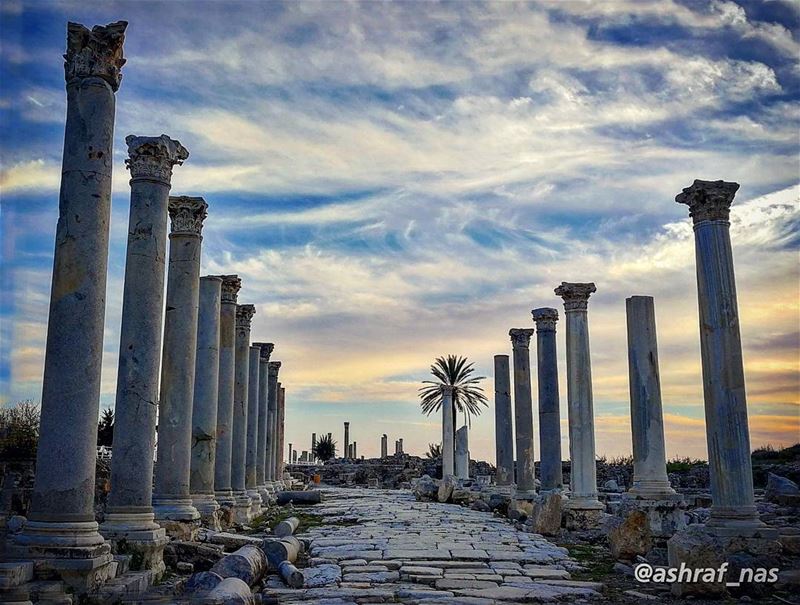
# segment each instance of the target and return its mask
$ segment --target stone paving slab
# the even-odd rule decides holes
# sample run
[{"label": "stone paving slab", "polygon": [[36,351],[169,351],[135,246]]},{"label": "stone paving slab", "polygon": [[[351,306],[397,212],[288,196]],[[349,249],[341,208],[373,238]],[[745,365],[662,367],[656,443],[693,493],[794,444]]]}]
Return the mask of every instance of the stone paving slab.
[{"label": "stone paving slab", "polygon": [[297,536],[309,545],[309,567],[301,570],[309,583],[304,589],[293,589],[270,583],[263,594],[276,598],[279,603],[333,605],[377,603],[484,605],[555,601],[564,602],[601,599],[601,584],[572,581],[568,570],[578,565],[565,550],[549,542],[543,536],[518,531],[504,518],[454,505],[416,501],[408,490],[396,490],[324,488],[323,503],[305,509],[308,513],[321,515],[331,524],[317,526]]}]

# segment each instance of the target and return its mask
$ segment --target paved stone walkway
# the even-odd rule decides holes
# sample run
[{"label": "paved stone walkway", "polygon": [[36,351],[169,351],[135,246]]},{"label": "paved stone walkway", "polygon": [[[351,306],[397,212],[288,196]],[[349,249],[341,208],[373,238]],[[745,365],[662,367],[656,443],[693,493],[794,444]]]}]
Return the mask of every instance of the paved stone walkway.
[{"label": "paved stone walkway", "polygon": [[311,566],[305,569],[306,589],[288,589],[273,576],[264,594],[278,597],[280,603],[315,603],[328,605],[399,602],[413,604],[425,603],[475,605],[563,601],[582,603],[601,597],[602,584],[571,581],[569,571],[577,566],[567,552],[538,535],[517,531],[507,520],[455,505],[417,502],[409,491],[353,489],[324,489],[325,502],[305,510],[323,515],[333,524],[315,528],[297,537],[310,540]]}]

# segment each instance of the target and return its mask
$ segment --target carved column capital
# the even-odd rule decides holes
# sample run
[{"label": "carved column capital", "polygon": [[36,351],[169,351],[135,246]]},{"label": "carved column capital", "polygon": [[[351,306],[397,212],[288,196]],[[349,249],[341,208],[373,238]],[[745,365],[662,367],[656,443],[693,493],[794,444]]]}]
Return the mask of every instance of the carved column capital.
[{"label": "carved column capital", "polygon": [[729,221],[730,208],[736,193],[741,185],[735,182],[715,181],[705,181],[696,179],[691,186],[683,189],[681,193],[676,196],[675,201],[689,206],[690,215],[696,225],[700,222],[718,220]]},{"label": "carved column capital", "polygon": [[122,77],[121,68],[126,62],[123,56],[123,47],[126,27],[129,24],[125,21],[119,21],[103,26],[94,26],[91,31],[80,23],[68,22],[67,35],[67,47],[64,56],[65,79],[69,85],[72,80],[89,77],[99,77],[106,81],[115,93],[118,89]]},{"label": "carved column capital", "polygon": [[222,279],[221,302],[223,304],[227,303],[232,304],[237,304],[238,293],[241,288],[241,279],[235,274],[228,275],[218,275]]},{"label": "carved column capital", "polygon": [[522,348],[529,348],[531,338],[535,330],[531,328],[518,328],[509,330],[509,335],[511,339],[513,349]]},{"label": "carved column capital", "polygon": [[281,367],[281,361],[269,361],[268,364],[268,377],[272,379],[277,379],[280,367]]},{"label": "carved column capital", "polygon": [[171,221],[171,231],[170,235],[186,235],[201,236],[203,220],[207,217],[207,211],[208,205],[202,197],[177,196],[170,196],[169,201],[168,210]]},{"label": "carved column capital", "polygon": [[237,330],[250,330],[252,318],[256,312],[255,305],[249,304],[243,304],[241,305],[237,305],[236,314],[236,319],[235,321]]},{"label": "carved column capital", "polygon": [[588,300],[591,294],[597,291],[594,283],[578,283],[562,282],[562,284],[553,291],[564,300],[564,306],[567,313],[574,311],[585,311],[588,306]]},{"label": "carved column capital", "polygon": [[129,135],[125,140],[128,147],[129,158],[124,161],[130,171],[132,179],[151,179],[170,185],[173,166],[182,164],[189,156],[188,151],[176,140],[172,139],[163,133],[160,137],[153,137]]},{"label": "carved column capital", "polygon": [[254,342],[253,345],[261,348],[260,357],[261,362],[268,362],[272,353],[274,349],[274,343]]},{"label": "carved column capital", "polygon": [[532,318],[536,325],[536,329],[540,332],[545,331],[555,331],[557,321],[559,317],[557,309],[551,308],[540,308],[532,310]]}]

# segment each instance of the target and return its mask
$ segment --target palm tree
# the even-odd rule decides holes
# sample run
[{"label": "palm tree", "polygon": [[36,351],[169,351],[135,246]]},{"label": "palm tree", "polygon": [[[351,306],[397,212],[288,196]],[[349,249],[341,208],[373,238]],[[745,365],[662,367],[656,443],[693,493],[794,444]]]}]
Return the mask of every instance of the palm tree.
[{"label": "palm tree", "polygon": [[426,454],[427,458],[432,460],[436,460],[442,458],[442,451],[441,444],[436,444],[430,443],[428,452]]},{"label": "palm tree", "polygon": [[437,380],[433,381],[427,380],[422,382],[425,386],[419,389],[422,410],[424,414],[429,415],[433,412],[441,409],[442,401],[441,386],[453,386],[453,430],[455,435],[457,411],[463,413],[465,417],[465,422],[471,426],[471,416],[481,415],[481,405],[488,407],[488,401],[481,387],[476,384],[486,378],[482,376],[473,376],[474,370],[473,363],[468,361],[466,357],[451,355],[445,357],[438,357],[431,367],[431,372]]},{"label": "palm tree", "polygon": [[335,457],[336,453],[336,442],[332,438],[323,433],[316,443],[315,447],[312,450],[312,454],[317,458],[325,462]]}]

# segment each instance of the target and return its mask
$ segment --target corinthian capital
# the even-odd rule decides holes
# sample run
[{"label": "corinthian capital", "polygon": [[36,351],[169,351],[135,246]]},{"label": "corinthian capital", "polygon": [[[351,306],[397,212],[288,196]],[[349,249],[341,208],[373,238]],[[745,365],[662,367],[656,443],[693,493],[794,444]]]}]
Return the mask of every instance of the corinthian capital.
[{"label": "corinthian capital", "polygon": [[171,235],[193,235],[200,236],[202,229],[202,224],[207,215],[207,211],[208,205],[202,197],[177,196],[170,196],[169,201],[168,210],[171,221]]},{"label": "corinthian capital", "polygon": [[530,340],[535,330],[531,328],[518,328],[516,329],[509,329],[509,335],[514,349],[519,348],[529,348]]},{"label": "corinthian capital", "polygon": [[531,311],[533,320],[536,324],[536,328],[539,332],[546,331],[555,331],[556,323],[558,320],[558,313],[557,309],[551,308],[538,308]]},{"label": "corinthian capital", "polygon": [[261,361],[268,362],[272,353],[274,349],[274,343],[254,342],[253,345],[254,346],[260,347],[260,357]]},{"label": "corinthian capital", "polygon": [[555,294],[563,298],[566,312],[582,310],[586,310],[588,305],[588,300],[591,294],[597,291],[594,283],[578,283],[562,282],[562,284],[554,290]]},{"label": "corinthian capital", "polygon": [[189,156],[188,151],[176,140],[171,139],[163,133],[160,137],[152,137],[129,135],[125,140],[128,147],[129,158],[125,160],[126,165],[130,171],[133,179],[141,178],[158,180],[170,186],[173,166],[182,164]]},{"label": "corinthian capital", "polygon": [[241,280],[235,273],[230,275],[223,275],[217,276],[222,279],[221,303],[237,304],[238,293],[241,288]]},{"label": "corinthian capital", "polygon": [[281,367],[281,361],[269,361],[268,364],[268,377],[273,379],[277,379],[280,367]]},{"label": "corinthian capital", "polygon": [[734,182],[695,180],[691,186],[683,189],[681,193],[676,196],[675,201],[689,206],[689,211],[695,225],[701,221],[714,220],[728,221],[729,217],[731,204],[740,185]]},{"label": "corinthian capital", "polygon": [[65,58],[65,78],[68,83],[76,78],[99,77],[106,81],[115,93],[119,89],[121,78],[121,68],[126,62],[123,56],[123,47],[125,31],[128,24],[126,21],[118,21],[105,26],[94,26],[91,31],[81,24],[69,22],[67,32],[67,45]]},{"label": "corinthian capital", "polygon": [[236,314],[236,328],[239,329],[250,330],[252,318],[256,312],[255,306],[251,304],[246,304],[242,305],[237,305]]}]

